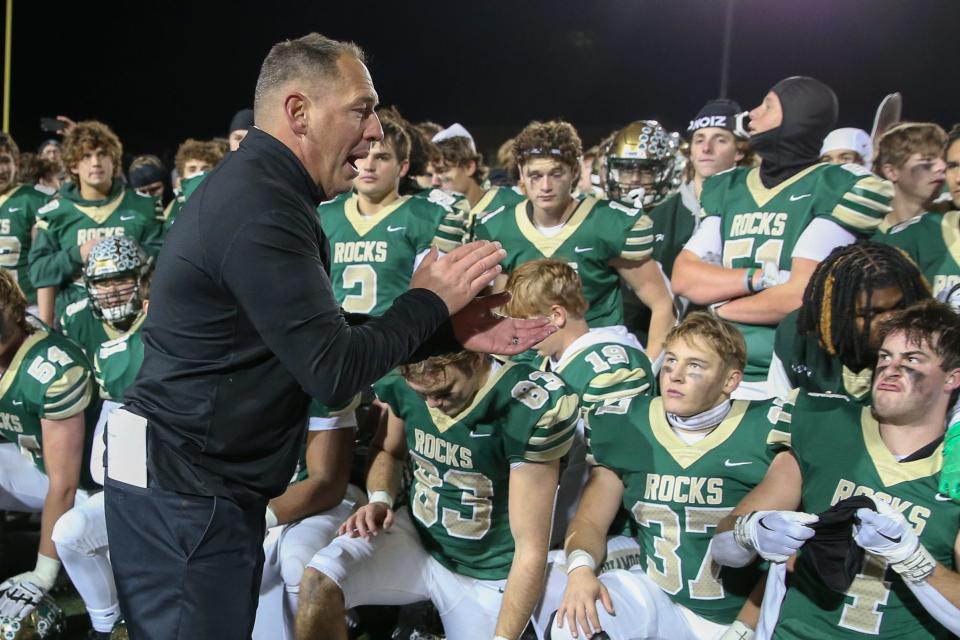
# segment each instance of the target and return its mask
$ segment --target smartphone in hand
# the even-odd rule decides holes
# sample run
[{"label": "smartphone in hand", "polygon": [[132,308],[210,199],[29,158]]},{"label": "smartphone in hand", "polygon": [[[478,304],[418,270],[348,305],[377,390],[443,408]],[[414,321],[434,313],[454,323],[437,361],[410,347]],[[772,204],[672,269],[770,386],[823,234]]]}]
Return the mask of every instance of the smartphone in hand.
[{"label": "smartphone in hand", "polygon": [[40,129],[45,132],[58,133],[62,131],[67,127],[67,123],[56,118],[42,117],[40,120]]}]

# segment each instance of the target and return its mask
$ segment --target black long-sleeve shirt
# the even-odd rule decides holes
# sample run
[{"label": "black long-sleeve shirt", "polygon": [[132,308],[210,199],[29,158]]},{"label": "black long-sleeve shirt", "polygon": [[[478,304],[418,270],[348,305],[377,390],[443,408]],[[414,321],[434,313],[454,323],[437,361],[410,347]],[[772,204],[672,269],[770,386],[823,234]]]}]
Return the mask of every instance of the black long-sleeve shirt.
[{"label": "black long-sleeve shirt", "polygon": [[251,129],[238,151],[229,154],[193,194],[164,243],[152,284],[150,310],[144,328],[145,359],[139,375],[126,395],[128,408],[148,419],[148,474],[150,485],[184,493],[224,496],[244,503],[280,495],[294,470],[310,396],[330,405],[338,405],[412,356],[428,341],[438,350],[455,348],[445,303],[433,293],[419,288],[400,296],[384,316],[350,327],[336,303],[326,269],[327,247],[315,208],[323,197],[299,160],[285,145],[261,130]]}]

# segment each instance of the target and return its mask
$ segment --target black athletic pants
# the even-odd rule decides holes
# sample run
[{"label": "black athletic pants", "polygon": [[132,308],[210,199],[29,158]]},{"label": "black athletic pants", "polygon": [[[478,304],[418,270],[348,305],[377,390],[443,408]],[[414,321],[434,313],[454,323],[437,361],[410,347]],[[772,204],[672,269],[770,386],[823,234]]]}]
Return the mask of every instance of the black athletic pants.
[{"label": "black athletic pants", "polygon": [[111,559],[122,612],[132,640],[245,640],[251,637],[257,605],[263,561],[264,515],[266,503],[244,507],[224,498],[180,494],[154,487],[142,488],[106,478],[105,509]]}]

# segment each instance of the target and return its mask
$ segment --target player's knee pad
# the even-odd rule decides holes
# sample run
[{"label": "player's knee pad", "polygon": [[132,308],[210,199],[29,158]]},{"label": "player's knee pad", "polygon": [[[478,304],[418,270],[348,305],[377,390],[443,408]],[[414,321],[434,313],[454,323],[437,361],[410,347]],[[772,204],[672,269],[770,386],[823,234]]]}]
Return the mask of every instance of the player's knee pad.
[{"label": "player's knee pad", "polygon": [[300,554],[292,553],[287,553],[281,546],[280,555],[280,573],[285,587],[290,587],[299,585],[303,576],[306,562]]},{"label": "player's knee pad", "polygon": [[91,556],[107,544],[105,531],[100,531],[93,518],[80,509],[74,508],[62,515],[57,521],[52,532],[52,539],[57,547],[65,547],[82,554]]}]

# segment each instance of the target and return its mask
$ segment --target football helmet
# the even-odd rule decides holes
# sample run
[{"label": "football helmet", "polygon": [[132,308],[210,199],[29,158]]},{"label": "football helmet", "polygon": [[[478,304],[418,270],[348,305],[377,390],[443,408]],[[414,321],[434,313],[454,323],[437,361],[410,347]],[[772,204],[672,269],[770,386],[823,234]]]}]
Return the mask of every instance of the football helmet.
[{"label": "football helmet", "polygon": [[630,206],[647,208],[656,205],[669,194],[675,166],[676,144],[662,125],[652,120],[641,120],[629,124],[617,133],[605,155],[607,196]]},{"label": "football helmet", "polygon": [[0,617],[0,640],[54,640],[61,637],[66,627],[66,617],[63,611],[50,595],[45,595],[33,611],[22,620],[18,621],[8,617]]},{"label": "football helmet", "polygon": [[142,307],[142,288],[143,278],[149,266],[147,257],[135,241],[125,236],[111,236],[99,241],[91,250],[84,268],[83,276],[88,295],[94,315],[113,326],[123,329],[123,325],[130,322],[140,314]]}]

